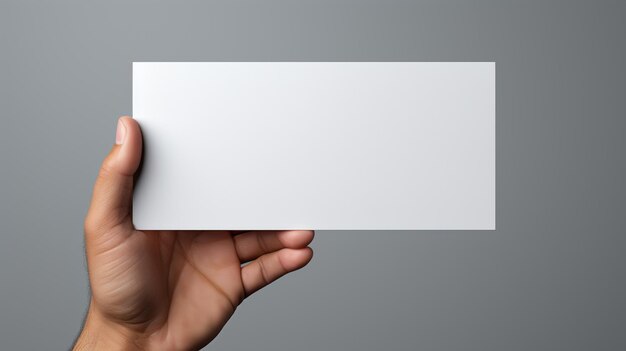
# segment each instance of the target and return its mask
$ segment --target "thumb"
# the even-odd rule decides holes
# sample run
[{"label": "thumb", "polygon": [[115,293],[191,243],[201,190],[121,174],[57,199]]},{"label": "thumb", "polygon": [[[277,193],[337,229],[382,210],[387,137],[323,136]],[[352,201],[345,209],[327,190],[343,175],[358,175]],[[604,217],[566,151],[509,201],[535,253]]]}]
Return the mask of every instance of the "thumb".
[{"label": "thumb", "polygon": [[132,206],[133,178],[141,160],[142,146],[142,137],[140,128],[137,122],[130,117],[125,116],[118,119],[115,144],[103,162],[96,180],[89,210],[85,222],[85,234],[102,233],[121,225],[130,232],[132,228],[131,210]]}]

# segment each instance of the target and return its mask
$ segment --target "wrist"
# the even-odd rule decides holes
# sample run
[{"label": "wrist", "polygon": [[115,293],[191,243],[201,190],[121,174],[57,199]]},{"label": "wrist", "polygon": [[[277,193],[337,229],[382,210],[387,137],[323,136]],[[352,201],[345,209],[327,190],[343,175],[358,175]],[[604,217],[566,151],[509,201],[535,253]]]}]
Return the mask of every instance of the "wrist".
[{"label": "wrist", "polygon": [[95,307],[92,300],[84,325],[78,338],[75,343],[73,350],[77,351],[92,350],[142,350],[144,349],[141,335],[126,328],[105,318]]}]

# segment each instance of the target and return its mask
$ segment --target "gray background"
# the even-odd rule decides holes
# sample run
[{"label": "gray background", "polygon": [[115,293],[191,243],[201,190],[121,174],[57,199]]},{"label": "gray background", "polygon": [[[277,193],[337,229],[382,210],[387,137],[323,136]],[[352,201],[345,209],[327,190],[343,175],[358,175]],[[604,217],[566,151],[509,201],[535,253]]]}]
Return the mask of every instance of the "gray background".
[{"label": "gray background", "polygon": [[326,61],[497,61],[497,232],[319,232],[314,244],[316,255],[310,266],[247,300],[210,348],[230,350],[256,349],[303,350],[626,350],[625,219],[625,58],[626,6],[622,1],[317,1],[184,2],[112,1],[89,5],[83,1],[0,1],[0,177],[0,348],[10,350],[67,349],[79,329],[88,300],[81,225],[99,163],[113,142],[116,117],[131,112],[131,61],[291,60]]}]

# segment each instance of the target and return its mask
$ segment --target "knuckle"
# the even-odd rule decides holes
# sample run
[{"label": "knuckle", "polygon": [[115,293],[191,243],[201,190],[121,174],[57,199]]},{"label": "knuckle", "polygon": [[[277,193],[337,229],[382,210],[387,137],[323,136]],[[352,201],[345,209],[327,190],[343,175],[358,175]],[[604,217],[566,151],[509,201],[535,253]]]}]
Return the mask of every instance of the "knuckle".
[{"label": "knuckle", "polygon": [[261,279],[263,284],[266,285],[270,284],[272,280],[271,279],[265,263],[263,259],[263,257],[261,257],[258,262],[259,275]]},{"label": "knuckle", "polygon": [[119,220],[105,214],[99,214],[97,215],[89,214],[85,217],[84,226],[84,231],[87,236],[98,236],[105,233],[114,230],[118,226],[124,223],[123,220]]},{"label": "knuckle", "polygon": [[95,215],[89,214],[85,217],[84,226],[85,235],[89,236],[99,231],[101,227],[99,219],[94,216]]},{"label": "knuckle", "polygon": [[259,232],[257,233],[256,234],[257,244],[261,252],[265,253],[270,252],[269,249],[264,233]]},{"label": "knuckle", "polygon": [[103,161],[101,165],[100,169],[98,173],[98,178],[101,179],[105,179],[109,177],[113,172],[114,166],[114,161],[112,156],[110,153]]}]

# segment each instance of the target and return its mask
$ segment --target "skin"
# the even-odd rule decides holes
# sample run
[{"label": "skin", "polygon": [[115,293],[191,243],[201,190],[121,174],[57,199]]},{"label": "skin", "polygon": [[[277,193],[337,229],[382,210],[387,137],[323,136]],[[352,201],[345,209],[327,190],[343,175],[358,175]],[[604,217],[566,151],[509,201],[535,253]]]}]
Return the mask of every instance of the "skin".
[{"label": "skin", "polygon": [[95,184],[91,204],[85,220],[85,237],[87,260],[92,297],[84,326],[74,346],[74,350],[192,350],[202,348],[215,337],[245,298],[284,275],[303,267],[311,260],[313,251],[308,247],[315,233],[307,230],[289,231],[141,231],[134,228],[131,217],[133,180],[141,159],[142,145],[141,131],[138,123],[129,117],[122,117],[118,122],[115,144],[103,163]]}]

